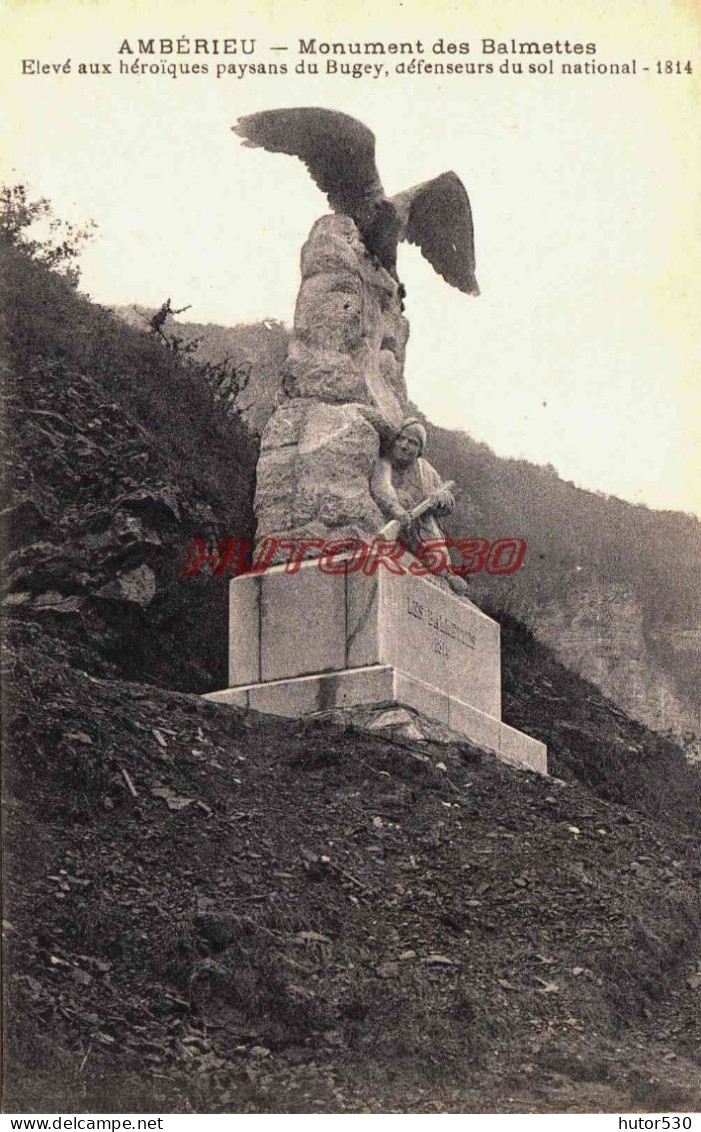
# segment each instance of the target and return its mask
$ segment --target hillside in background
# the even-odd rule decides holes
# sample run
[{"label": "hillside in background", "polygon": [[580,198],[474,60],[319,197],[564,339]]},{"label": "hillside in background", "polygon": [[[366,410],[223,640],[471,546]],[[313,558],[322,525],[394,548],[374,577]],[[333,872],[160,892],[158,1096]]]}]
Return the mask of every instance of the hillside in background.
[{"label": "hillside in background", "polygon": [[[70,282],[9,241],[0,241],[5,450],[3,532],[3,825],[5,1111],[335,1112],[396,1112],[693,1110],[698,1105],[699,871],[696,848],[701,778],[677,746],[632,720],[593,685],[569,669],[511,613],[503,613],[504,719],[549,743],[553,779],[516,771],[466,742],[437,746],[370,735],[334,718],[280,722],[204,701],[198,693],[226,684],[226,584],[215,579],[179,577],[191,538],[251,533],[256,438],[229,405],[216,372],[82,298]],[[436,431],[435,463],[445,471],[449,458]]]},{"label": "hillside in background", "polygon": [[[281,373],[289,341],[289,332],[283,324],[273,319],[230,327],[189,322],[181,318],[167,320],[165,331],[167,336],[180,342],[202,363],[217,367],[230,362],[237,379],[232,380],[226,376],[212,382],[217,399],[229,407],[233,415],[241,418],[252,433],[259,437],[272,412],[282,385]],[[144,333],[149,333],[148,320],[155,312],[152,308],[116,307],[115,314],[129,325]]]},{"label": "hillside in background", "polygon": [[437,465],[465,488],[449,527],[456,534],[474,529],[473,502],[482,516],[478,531],[489,537],[522,537],[529,543],[525,566],[507,582],[481,574],[473,592],[487,596],[495,608],[509,611],[527,623],[541,640],[553,647],[562,661],[593,681],[628,712],[661,732],[671,731],[695,753],[700,751],[701,644],[698,564],[701,560],[701,524],[693,515],[652,509],[581,489],[559,478],[554,469],[498,456],[463,433],[432,428],[432,453]]}]

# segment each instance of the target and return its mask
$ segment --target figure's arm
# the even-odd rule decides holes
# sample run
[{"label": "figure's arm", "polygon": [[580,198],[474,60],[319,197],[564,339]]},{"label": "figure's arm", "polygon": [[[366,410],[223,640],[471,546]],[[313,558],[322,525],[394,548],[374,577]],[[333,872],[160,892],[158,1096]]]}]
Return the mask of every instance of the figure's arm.
[{"label": "figure's arm", "polygon": [[386,518],[406,522],[408,518],[408,512],[401,505],[392,481],[392,470],[390,461],[381,456],[376,462],[370,480],[370,493],[373,499]]},{"label": "figure's arm", "polygon": [[455,499],[451,491],[445,488],[440,476],[429,462],[421,457],[421,470],[423,486],[427,494],[431,496],[435,502],[433,513],[439,516],[450,514],[455,508]]}]

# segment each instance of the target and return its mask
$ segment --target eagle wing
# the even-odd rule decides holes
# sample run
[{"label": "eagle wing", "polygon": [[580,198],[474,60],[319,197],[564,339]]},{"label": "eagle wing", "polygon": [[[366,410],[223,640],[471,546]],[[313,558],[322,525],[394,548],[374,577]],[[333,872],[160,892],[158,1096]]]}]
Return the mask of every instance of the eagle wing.
[{"label": "eagle wing", "polygon": [[421,184],[395,197],[392,201],[403,221],[402,238],[418,246],[424,256],[446,281],[467,294],[479,295],[480,291],[475,276],[475,257],[473,224],[469,198],[460,178],[453,172],[447,172],[432,180]]},{"label": "eagle wing", "polygon": [[375,163],[375,138],[373,133],[359,121],[345,114],[321,108],[292,108],[264,111],[240,118],[232,129],[245,139],[244,145],[297,156],[304,162],[316,184],[327,196],[333,210],[355,218],[369,202],[384,198],[384,194]]}]

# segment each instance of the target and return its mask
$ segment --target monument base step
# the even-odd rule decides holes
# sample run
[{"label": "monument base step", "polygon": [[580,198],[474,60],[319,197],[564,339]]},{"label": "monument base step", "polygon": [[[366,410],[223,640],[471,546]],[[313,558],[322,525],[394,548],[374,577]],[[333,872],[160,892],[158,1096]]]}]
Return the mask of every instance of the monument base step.
[{"label": "monument base step", "polygon": [[547,750],[544,744],[469,705],[387,665],[368,666],[235,687],[208,694],[205,698],[215,702],[289,718],[294,718],[362,705],[401,705],[412,709],[481,747],[494,751],[501,761],[547,775]]}]

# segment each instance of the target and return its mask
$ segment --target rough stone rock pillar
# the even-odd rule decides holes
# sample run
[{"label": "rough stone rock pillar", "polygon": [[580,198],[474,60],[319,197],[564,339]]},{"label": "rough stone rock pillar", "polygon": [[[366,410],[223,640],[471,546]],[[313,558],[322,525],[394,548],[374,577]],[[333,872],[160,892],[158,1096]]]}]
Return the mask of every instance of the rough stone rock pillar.
[{"label": "rough stone rock pillar", "polygon": [[263,433],[257,475],[255,506],[258,540],[273,536],[328,539],[372,535],[382,524],[382,517],[369,493],[369,478],[379,450],[380,437],[398,425],[406,412],[406,391],[403,374],[408,324],[402,313],[398,283],[369,257],[353,221],[349,217],[328,215],[316,222],[301,253],[302,280],[296,306],[293,335],[284,367],[282,397]]}]

